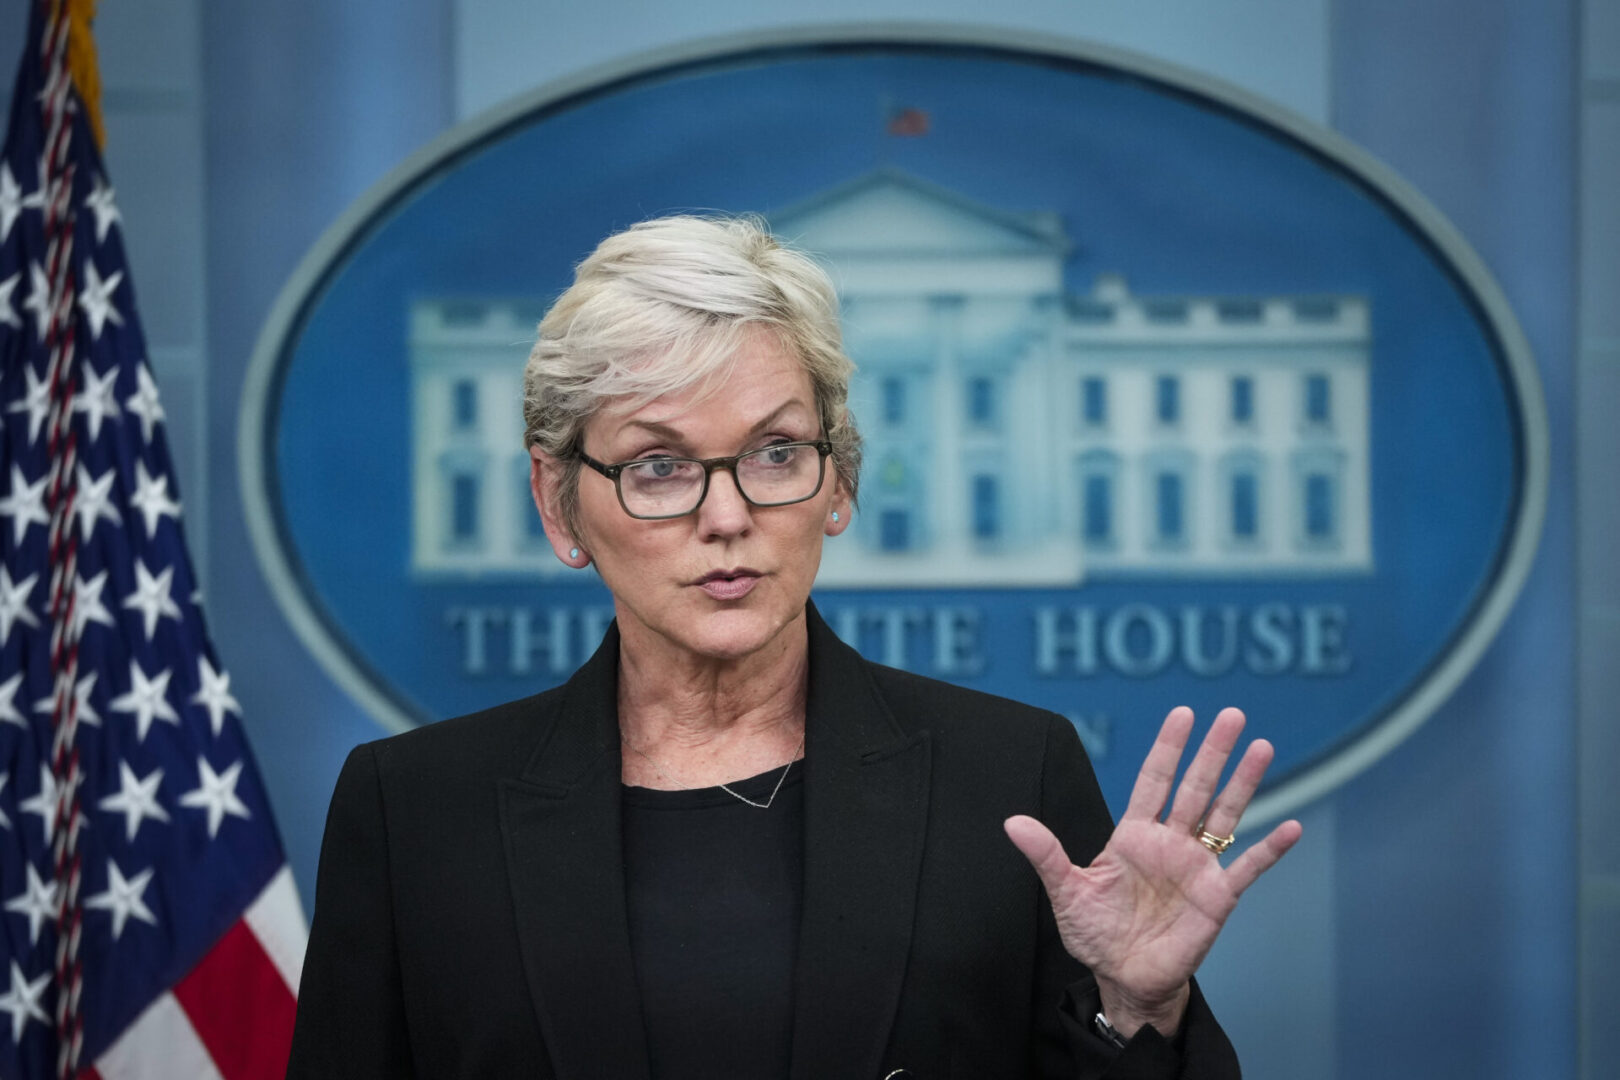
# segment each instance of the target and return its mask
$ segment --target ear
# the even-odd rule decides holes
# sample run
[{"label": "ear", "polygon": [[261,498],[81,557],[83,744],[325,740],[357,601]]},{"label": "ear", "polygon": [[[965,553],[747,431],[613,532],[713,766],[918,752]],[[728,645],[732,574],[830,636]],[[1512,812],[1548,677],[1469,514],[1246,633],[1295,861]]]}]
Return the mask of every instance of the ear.
[{"label": "ear", "polygon": [[841,477],[837,477],[831,502],[824,525],[825,536],[834,537],[839,535],[849,527],[853,511],[852,503]]},{"label": "ear", "polygon": [[535,445],[529,448],[530,459],[530,486],[535,505],[540,515],[547,539],[558,559],[570,567],[582,568],[590,563],[589,553],[567,527],[559,510],[558,492],[564,464]]}]

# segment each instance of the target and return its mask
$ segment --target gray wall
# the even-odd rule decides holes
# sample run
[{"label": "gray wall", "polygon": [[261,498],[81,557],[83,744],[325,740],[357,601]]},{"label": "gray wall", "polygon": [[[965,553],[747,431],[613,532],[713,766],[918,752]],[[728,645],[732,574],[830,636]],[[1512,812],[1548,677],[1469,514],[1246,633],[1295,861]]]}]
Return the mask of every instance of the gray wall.
[{"label": "gray wall", "polygon": [[[1467,0],[1356,0],[1335,5],[1333,125],[1395,166],[1460,227],[1502,285],[1532,344],[1547,395],[1552,457],[1549,511],[1535,568],[1513,615],[1475,673],[1413,740],[1334,798],[1340,813],[1339,1075],[1574,1076],[1574,979],[1565,958],[1574,950],[1574,721],[1572,343],[1574,280],[1574,4]],[[1437,1046],[1436,1032],[1467,1033],[1464,1039]],[[1527,1036],[1526,1023],[1549,1032],[1547,1041]]]},{"label": "gray wall", "polygon": [[1581,1002],[1581,1060],[1587,1076],[1613,1075],[1620,1066],[1620,1027],[1612,1022],[1620,1003],[1620,877],[1620,838],[1610,824],[1620,819],[1620,787],[1614,783],[1615,764],[1620,763],[1620,724],[1615,721],[1614,703],[1620,684],[1620,559],[1616,559],[1612,540],[1620,531],[1620,484],[1616,484],[1620,450],[1620,426],[1614,422],[1615,405],[1620,404],[1620,201],[1614,193],[1620,189],[1620,4],[1610,0],[1585,0],[1581,33],[1577,191],[1579,200],[1577,362],[1574,379],[1577,405],[1576,516],[1578,539],[1579,753],[1580,919],[1577,961]]}]

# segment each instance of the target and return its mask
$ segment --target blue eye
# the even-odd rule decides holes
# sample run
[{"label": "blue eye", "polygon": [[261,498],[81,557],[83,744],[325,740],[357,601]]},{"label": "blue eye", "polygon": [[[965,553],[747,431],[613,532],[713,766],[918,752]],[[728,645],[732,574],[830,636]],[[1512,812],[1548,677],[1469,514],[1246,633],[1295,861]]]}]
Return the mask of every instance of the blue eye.
[{"label": "blue eye", "polygon": [[694,482],[701,483],[702,467],[690,459],[661,456],[641,459],[628,463],[623,471],[621,479],[630,482],[642,490],[653,486],[669,487],[673,485],[684,486]]}]

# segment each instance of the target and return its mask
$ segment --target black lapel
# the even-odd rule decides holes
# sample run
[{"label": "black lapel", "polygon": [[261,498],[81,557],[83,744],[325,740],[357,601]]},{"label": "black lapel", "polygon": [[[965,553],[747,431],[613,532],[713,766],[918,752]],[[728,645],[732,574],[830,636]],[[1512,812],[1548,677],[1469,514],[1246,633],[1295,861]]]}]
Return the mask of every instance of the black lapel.
[{"label": "black lapel", "polygon": [[804,902],[797,960],[791,1077],[796,1080],[876,1076],[895,1016],[910,949],[917,884],[926,830],[930,767],[927,733],[907,736],[878,694],[862,658],[834,635],[811,605],[809,609],[810,662],[805,769],[805,861]]},{"label": "black lapel", "polygon": [[608,1077],[642,1080],[650,1076],[646,1042],[628,927],[620,814],[621,769],[616,704],[618,634],[611,629],[597,653],[572,677],[552,714],[542,718],[539,743],[519,779],[501,783],[501,820],[524,965],[540,1026],[557,1076],[563,1080]]}]

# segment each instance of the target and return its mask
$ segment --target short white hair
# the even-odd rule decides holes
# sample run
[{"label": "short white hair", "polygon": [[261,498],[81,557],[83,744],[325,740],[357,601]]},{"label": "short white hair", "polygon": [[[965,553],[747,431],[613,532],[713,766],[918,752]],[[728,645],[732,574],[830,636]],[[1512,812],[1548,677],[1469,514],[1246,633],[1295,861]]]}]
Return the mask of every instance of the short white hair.
[{"label": "short white hair", "polygon": [[607,401],[626,401],[637,405],[696,386],[709,393],[721,387],[747,337],[762,330],[774,334],[798,359],[810,377],[825,438],[832,443],[835,469],[853,500],[858,484],[862,442],[847,409],[848,386],[855,367],[843,350],[836,292],[826,272],[812,259],[778,241],[759,217],[681,215],[645,221],[608,237],[576,268],[574,281],[545,314],[524,371],[525,448],[537,446],[564,465],[557,493],[564,522],[577,531],[578,452],[586,423]]}]

